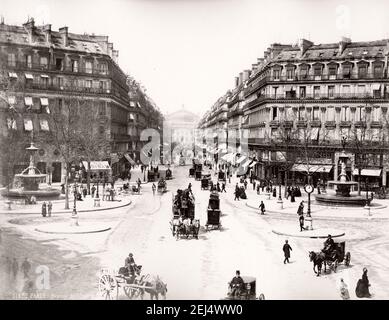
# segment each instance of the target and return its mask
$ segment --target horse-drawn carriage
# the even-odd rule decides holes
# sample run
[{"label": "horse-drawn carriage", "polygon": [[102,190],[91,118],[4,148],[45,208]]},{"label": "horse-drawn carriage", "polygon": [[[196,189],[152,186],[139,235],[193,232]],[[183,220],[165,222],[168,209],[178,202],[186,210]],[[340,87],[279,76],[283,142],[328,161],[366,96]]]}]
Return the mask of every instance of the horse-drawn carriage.
[{"label": "horse-drawn carriage", "polygon": [[228,284],[228,291],[227,295],[226,300],[265,300],[265,296],[262,292],[257,298],[256,295],[256,279],[255,277],[247,276],[242,276],[243,282],[242,286],[238,287],[230,282]]},{"label": "horse-drawn carriage", "polygon": [[237,196],[241,199],[247,199],[247,196],[245,191],[245,187],[242,185],[240,186],[238,186],[236,190],[237,194]]},{"label": "horse-drawn carriage", "polygon": [[147,181],[150,182],[155,182],[158,176],[158,172],[157,172],[153,170],[149,170],[147,173]]},{"label": "horse-drawn carriage", "polygon": [[158,182],[158,186],[157,187],[158,193],[165,193],[167,190],[167,184],[165,179],[161,178],[160,179]]},{"label": "horse-drawn carriage", "polygon": [[185,166],[186,164],[186,163],[185,159],[182,155],[179,160],[179,165],[181,166]]},{"label": "horse-drawn carriage", "polygon": [[166,299],[167,287],[158,276],[146,275],[141,275],[141,270],[142,266],[137,266],[134,275],[130,275],[126,267],[121,267],[118,272],[107,269],[101,269],[98,286],[99,294],[106,300],[111,300],[118,299],[119,295],[119,288],[122,288],[126,296],[130,299],[135,299],[139,298],[143,300],[145,293],[149,293],[152,300],[154,297],[158,300],[160,293],[164,299]]},{"label": "horse-drawn carriage", "polygon": [[162,179],[168,180],[172,179],[172,170],[171,172],[170,168],[162,167],[163,168],[158,168],[158,177],[159,179],[164,178]]},{"label": "horse-drawn carriage", "polygon": [[202,174],[201,181],[201,189],[204,190],[208,190],[210,184],[211,178],[211,174]]},{"label": "horse-drawn carriage", "polygon": [[219,195],[217,191],[212,191],[212,194],[211,192],[207,211],[207,221],[205,226],[207,231],[210,229],[219,229],[219,231],[221,227],[220,218],[221,213],[220,208],[220,200]]},{"label": "horse-drawn carriage", "polygon": [[178,189],[176,194],[173,198],[172,210],[173,216],[170,222],[171,231],[173,236],[174,236],[178,239],[183,236],[187,238],[191,237],[198,239],[198,235],[200,227],[200,219],[195,219],[195,200],[193,195],[189,189],[183,190]]},{"label": "horse-drawn carriage", "polygon": [[221,171],[219,171],[218,174],[218,181],[226,181],[226,176],[225,172]]},{"label": "horse-drawn carriage", "polygon": [[[319,276],[321,272],[322,265],[324,262],[325,273],[328,265],[330,272],[331,268],[335,273],[337,270],[337,268],[340,263],[344,262],[344,265],[348,267],[350,265],[351,257],[350,252],[346,252],[345,247],[345,241],[341,242],[334,242],[334,249],[329,252],[323,252],[323,250],[320,252],[312,252],[314,251],[309,252],[309,257],[313,264],[313,269],[315,273]],[[317,267],[317,272],[315,271],[315,267]]]},{"label": "horse-drawn carriage", "polygon": [[141,187],[137,185],[132,185],[131,188],[131,194],[133,195],[138,194],[139,196],[141,188]]}]

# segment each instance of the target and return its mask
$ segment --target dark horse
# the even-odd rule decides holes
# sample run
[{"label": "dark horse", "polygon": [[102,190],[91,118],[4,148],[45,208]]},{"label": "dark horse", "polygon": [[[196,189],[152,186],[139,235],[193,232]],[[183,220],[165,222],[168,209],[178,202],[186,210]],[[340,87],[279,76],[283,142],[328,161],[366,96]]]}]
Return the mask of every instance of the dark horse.
[{"label": "dark horse", "polygon": [[[324,253],[320,252],[316,252],[310,251],[309,254],[310,261],[314,262],[313,263],[313,270],[317,276],[319,276],[321,272],[323,261],[324,263],[324,268],[325,268],[324,272],[326,272],[326,266],[325,257]],[[315,269],[316,265],[318,270],[316,273]]]},{"label": "dark horse", "polygon": [[200,227],[200,223],[198,219],[193,219],[192,224],[188,226],[185,226],[183,223],[179,224],[176,228],[176,237],[177,241],[179,239],[181,235],[186,236],[187,239],[191,234],[194,238],[198,239],[198,235]]}]

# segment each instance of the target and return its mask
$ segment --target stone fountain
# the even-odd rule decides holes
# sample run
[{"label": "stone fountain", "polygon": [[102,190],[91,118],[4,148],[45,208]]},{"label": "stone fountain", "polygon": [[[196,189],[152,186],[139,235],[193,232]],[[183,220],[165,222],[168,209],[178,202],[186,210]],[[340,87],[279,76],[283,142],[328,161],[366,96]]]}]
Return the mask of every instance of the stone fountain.
[{"label": "stone fountain", "polygon": [[[331,193],[321,194],[315,195],[316,201],[319,204],[323,204],[331,206],[355,206],[362,207],[366,205],[366,198],[363,196],[361,196],[350,194],[351,188],[359,183],[357,182],[347,180],[346,169],[346,165],[347,157],[344,153],[340,156],[341,164],[341,172],[339,176],[338,175],[339,180],[328,181],[328,185],[335,185],[335,194]],[[371,199],[369,199],[368,202],[369,206]]]},{"label": "stone fountain", "polygon": [[35,154],[38,150],[31,141],[31,145],[26,149],[30,155],[29,166],[20,173],[15,175],[15,179],[21,182],[21,187],[3,191],[1,195],[10,198],[24,198],[33,196],[37,199],[58,198],[61,194],[59,190],[51,188],[40,188],[39,184],[43,182],[46,177],[46,174],[42,174],[34,164],[34,158]]}]

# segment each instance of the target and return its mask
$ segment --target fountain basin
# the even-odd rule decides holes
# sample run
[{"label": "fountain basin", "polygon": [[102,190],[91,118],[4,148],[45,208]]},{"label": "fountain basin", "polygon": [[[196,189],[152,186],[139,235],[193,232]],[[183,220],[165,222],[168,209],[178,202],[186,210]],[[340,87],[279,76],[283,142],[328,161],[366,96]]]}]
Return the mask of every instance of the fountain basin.
[{"label": "fountain basin", "polygon": [[54,198],[56,199],[60,197],[61,193],[61,191],[56,189],[45,189],[33,190],[13,189],[8,190],[10,191],[5,190],[1,192],[2,197],[13,198],[24,198],[33,196],[38,200],[52,199]]},{"label": "fountain basin", "polygon": [[[362,196],[354,195],[350,196],[350,194],[347,196],[342,196],[338,194],[327,194],[329,193],[325,194],[315,195],[316,202],[319,204],[322,204],[330,206],[347,206],[362,207],[366,205],[366,197],[361,195]],[[371,199],[368,200],[370,206]]]}]

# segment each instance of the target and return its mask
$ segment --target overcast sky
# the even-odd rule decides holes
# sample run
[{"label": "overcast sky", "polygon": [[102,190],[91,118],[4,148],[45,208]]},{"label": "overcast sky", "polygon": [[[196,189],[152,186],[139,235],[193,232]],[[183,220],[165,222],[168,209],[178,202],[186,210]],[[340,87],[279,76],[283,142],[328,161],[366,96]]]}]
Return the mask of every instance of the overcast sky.
[{"label": "overcast sky", "polygon": [[37,24],[51,23],[53,31],[67,25],[70,32],[108,35],[115,48],[119,50],[119,63],[123,70],[136,78],[147,88],[147,93],[156,103],[164,113],[174,111],[183,107],[201,115],[223,94],[233,86],[234,78],[243,70],[251,67],[272,42],[295,43],[300,38],[307,38],[315,43],[338,42],[342,34],[351,37],[353,41],[374,40],[389,38],[389,0],[346,0],[342,1],[328,0],[126,0],[94,1],[69,0],[65,1],[49,0],[0,0],[0,14],[5,18],[5,23],[21,25],[30,16],[34,17]]}]

